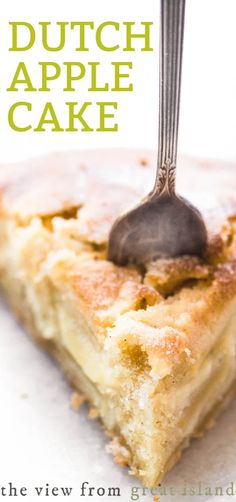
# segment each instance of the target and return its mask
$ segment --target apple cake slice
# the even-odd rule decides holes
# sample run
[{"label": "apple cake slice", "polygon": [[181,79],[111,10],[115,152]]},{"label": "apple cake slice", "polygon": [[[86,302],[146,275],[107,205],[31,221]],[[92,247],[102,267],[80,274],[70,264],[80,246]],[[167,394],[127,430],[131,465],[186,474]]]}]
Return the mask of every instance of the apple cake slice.
[{"label": "apple cake slice", "polygon": [[128,464],[132,473],[138,476],[146,486],[154,487],[179,457],[190,438],[198,434],[212,422],[212,417],[233,397],[236,384],[236,183],[235,166],[216,162],[200,162],[185,158],[180,161],[178,191],[189,199],[202,211],[208,228],[209,242],[205,260],[187,256],[148,263],[144,270],[129,266],[120,268],[107,260],[107,238],[112,223],[119,214],[134,204],[151,189],[155,171],[155,155],[149,152],[135,151],[98,150],[94,151],[54,154],[24,163],[0,166],[0,283],[17,317],[21,319],[34,338],[53,354],[65,372],[73,386],[81,392],[96,410],[106,428],[114,438],[111,449],[119,462]]}]

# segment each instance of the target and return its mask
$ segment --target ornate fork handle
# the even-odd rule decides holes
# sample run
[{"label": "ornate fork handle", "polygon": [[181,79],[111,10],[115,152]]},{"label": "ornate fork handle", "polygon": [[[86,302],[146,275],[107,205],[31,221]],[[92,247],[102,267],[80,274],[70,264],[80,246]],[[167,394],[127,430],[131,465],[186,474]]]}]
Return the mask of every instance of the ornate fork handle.
[{"label": "ornate fork handle", "polygon": [[168,193],[175,193],[175,181],[179,115],[180,95],[183,43],[185,4],[185,0],[161,0],[161,22],[160,45],[160,67],[159,112],[159,147],[156,179],[153,194]]}]

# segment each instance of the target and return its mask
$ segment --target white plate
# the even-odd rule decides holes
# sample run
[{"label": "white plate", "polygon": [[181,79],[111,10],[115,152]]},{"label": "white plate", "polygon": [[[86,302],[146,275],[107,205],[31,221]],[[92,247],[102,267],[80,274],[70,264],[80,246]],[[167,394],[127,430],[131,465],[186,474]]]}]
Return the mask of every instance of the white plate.
[{"label": "white plate", "polygon": [[[106,439],[97,421],[88,420],[85,408],[76,413],[70,407],[71,390],[60,372],[45,353],[36,346],[10,315],[3,302],[0,306],[0,397],[1,401],[0,430],[0,487],[9,488],[10,481],[18,490],[22,487],[27,488],[27,496],[9,497],[9,500],[22,500],[33,502],[40,500],[73,501],[84,500],[109,502],[116,501],[128,502],[132,500],[147,502],[154,500],[149,490],[144,495],[142,486],[124,470],[115,464],[105,450]],[[234,402],[218,420],[215,428],[205,434],[204,439],[193,441],[190,448],[186,450],[181,460],[168,476],[160,489],[162,493],[160,501],[170,502],[208,501],[224,501],[236,499],[236,467],[235,463],[236,441],[236,403]],[[46,496],[44,489],[38,498],[34,487],[45,487],[47,482],[50,488],[56,487],[73,488],[70,496],[62,496],[60,489],[57,496]],[[110,487],[120,487],[120,497],[107,494]],[[86,496],[81,497],[81,483],[88,481]],[[88,496],[88,489],[92,487],[96,488],[92,492],[93,496]],[[197,491],[201,482],[202,495]],[[195,495],[189,490],[196,490]],[[99,494],[95,492],[100,488]]]}]

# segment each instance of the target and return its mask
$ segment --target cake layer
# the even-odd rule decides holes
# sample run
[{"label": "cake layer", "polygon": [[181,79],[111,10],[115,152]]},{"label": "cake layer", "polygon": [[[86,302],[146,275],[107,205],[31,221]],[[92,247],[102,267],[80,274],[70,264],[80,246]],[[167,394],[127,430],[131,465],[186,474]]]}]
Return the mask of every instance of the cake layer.
[{"label": "cake layer", "polygon": [[[114,218],[150,190],[155,168],[155,157],[152,153],[124,151],[100,151],[55,155],[20,165],[2,166],[0,172],[1,209],[0,218],[0,281],[16,315],[23,321],[36,340],[40,341],[59,361],[74,386],[82,391],[98,413],[109,432],[117,438],[113,449],[119,462],[130,465],[131,471],[148,486],[155,486],[178,457],[190,439],[208,422],[211,415],[222,407],[226,397],[233,394],[236,377],[236,205],[234,201],[236,184],[234,166],[200,162],[183,159],[179,183],[181,194],[187,196],[203,212],[208,228],[209,240],[207,253],[204,260],[187,256],[148,263],[142,272],[134,267],[118,267],[107,260],[107,236]],[[204,194],[203,188],[214,174],[215,186],[208,185],[209,193]],[[200,190],[200,199],[190,190],[193,186],[192,179],[196,180],[194,187]]]}]

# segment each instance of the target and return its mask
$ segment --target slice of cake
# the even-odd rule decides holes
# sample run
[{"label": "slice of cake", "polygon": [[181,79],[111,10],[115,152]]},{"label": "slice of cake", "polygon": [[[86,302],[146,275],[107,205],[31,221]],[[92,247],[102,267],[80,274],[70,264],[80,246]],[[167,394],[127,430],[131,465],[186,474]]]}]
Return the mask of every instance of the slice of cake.
[{"label": "slice of cake", "polygon": [[144,271],[133,267],[118,267],[107,260],[107,242],[109,230],[115,218],[137,202],[151,190],[155,174],[155,155],[149,152],[110,150],[57,154],[17,165],[0,166],[1,221],[0,244],[0,280],[4,291],[17,317],[21,319],[34,338],[54,355],[74,387],[86,397],[114,439],[110,447],[118,462],[129,465],[131,472],[138,476],[146,486],[155,486],[179,457],[190,438],[198,434],[212,422],[212,418],[233,396],[236,383],[236,166],[214,162],[208,163],[184,159],[179,164],[178,191],[202,211],[208,228],[209,244],[205,260],[187,256],[148,263]]}]

